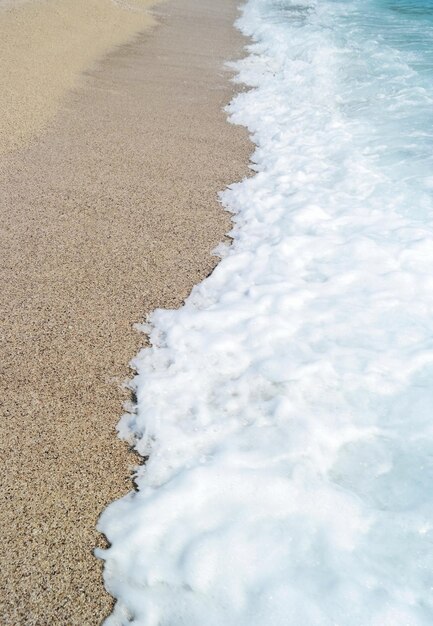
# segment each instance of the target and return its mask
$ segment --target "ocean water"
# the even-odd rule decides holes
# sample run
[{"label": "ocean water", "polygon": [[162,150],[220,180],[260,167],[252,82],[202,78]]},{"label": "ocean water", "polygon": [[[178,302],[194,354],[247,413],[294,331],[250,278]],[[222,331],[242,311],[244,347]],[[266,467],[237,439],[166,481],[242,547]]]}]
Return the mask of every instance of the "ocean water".
[{"label": "ocean water", "polygon": [[251,87],[237,96],[227,110],[232,122],[247,126],[257,147],[253,157],[254,177],[231,185],[220,197],[234,218],[233,246],[218,250],[223,259],[213,274],[196,288],[180,311],[155,310],[145,327],[153,344],[135,358],[137,406],[122,418],[118,432],[149,460],[136,474],[137,491],[108,507],[99,524],[112,546],[98,553],[105,561],[105,586],[119,600],[106,625],[193,626],[429,626],[433,618],[433,3],[404,0],[247,0],[237,27],[253,39],[246,58],[235,64],[239,81]]}]

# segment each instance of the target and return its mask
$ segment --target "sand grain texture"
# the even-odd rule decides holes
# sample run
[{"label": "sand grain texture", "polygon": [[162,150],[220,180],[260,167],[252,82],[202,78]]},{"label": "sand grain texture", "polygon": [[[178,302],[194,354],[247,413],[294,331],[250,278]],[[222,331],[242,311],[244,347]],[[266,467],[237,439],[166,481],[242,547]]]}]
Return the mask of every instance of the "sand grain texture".
[{"label": "sand grain texture", "polygon": [[61,112],[34,144],[2,156],[0,171],[1,240],[1,346],[3,415],[0,434],[1,457],[4,463],[0,501],[2,535],[0,623],[6,625],[94,625],[109,612],[112,600],[103,590],[99,563],[92,556],[97,518],[106,504],[130,490],[129,467],[133,460],[113,431],[121,412],[120,382],[128,376],[127,365],[143,341],[131,326],[155,307],[178,307],[193,285],[213,269],[215,261],[209,253],[229,228],[229,219],[217,202],[217,192],[246,174],[250,145],[244,131],[229,125],[222,110],[232,91],[222,61],[240,56],[243,42],[232,27],[236,3],[232,0],[174,0],[158,8],[160,26],[114,52],[86,76],[82,87],[69,95]]}]

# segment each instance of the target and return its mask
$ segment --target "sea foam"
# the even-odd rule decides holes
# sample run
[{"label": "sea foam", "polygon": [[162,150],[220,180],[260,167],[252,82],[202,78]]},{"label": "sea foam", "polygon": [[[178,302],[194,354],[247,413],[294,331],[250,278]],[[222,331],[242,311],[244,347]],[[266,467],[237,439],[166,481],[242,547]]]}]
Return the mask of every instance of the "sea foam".
[{"label": "sea foam", "polygon": [[253,158],[254,176],[230,187],[221,195],[224,206],[234,214],[233,246],[219,250],[224,257],[212,275],[196,287],[180,311],[155,310],[149,321],[151,346],[135,358],[137,410],[123,417],[118,430],[148,460],[136,475],[138,490],[108,507],[98,524],[112,545],[103,553],[106,588],[119,600],[106,626],[132,623],[145,626],[427,626],[433,623],[433,505],[431,495],[433,475],[433,213],[432,136],[431,27],[409,2],[248,0],[238,26],[253,39],[248,57],[236,64],[239,80],[252,88],[238,95],[229,107],[230,121],[247,126],[257,147]]}]

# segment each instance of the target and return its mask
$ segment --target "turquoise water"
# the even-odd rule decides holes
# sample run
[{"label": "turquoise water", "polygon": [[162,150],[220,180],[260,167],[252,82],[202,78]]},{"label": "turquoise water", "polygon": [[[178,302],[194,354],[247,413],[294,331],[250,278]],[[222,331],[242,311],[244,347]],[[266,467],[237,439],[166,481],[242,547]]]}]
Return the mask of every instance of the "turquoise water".
[{"label": "turquoise water", "polygon": [[342,106],[348,114],[370,122],[371,134],[366,135],[365,146],[378,155],[387,167],[387,173],[399,180],[404,179],[419,192],[421,188],[431,189],[433,169],[433,5],[420,2],[353,2],[347,15],[342,14],[340,26],[344,26],[344,36],[348,45],[353,47],[348,62],[351,66],[341,78],[344,85]]},{"label": "turquoise water", "polygon": [[[353,149],[378,160],[378,167],[388,177],[408,186],[407,192],[418,197],[424,190],[430,197],[433,186],[433,2],[398,0],[319,0],[307,2],[262,2],[262,18],[280,29],[287,24],[287,35],[299,31],[304,35],[306,45],[316,46],[318,54],[321,46],[332,50],[330,61],[333,73],[332,96],[327,106],[336,107],[344,120],[350,122],[354,131]],[[423,197],[422,202],[412,203],[412,210],[422,215],[433,210],[431,198]],[[359,131],[356,135],[356,123]]]}]

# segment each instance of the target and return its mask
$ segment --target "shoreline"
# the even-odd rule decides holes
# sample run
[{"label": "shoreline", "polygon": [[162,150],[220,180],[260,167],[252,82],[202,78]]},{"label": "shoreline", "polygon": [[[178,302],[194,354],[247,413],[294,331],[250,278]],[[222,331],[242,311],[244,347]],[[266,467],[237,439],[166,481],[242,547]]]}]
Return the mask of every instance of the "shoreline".
[{"label": "shoreline", "polygon": [[251,147],[246,130],[229,124],[223,109],[235,90],[222,63],[242,55],[244,40],[233,27],[237,7],[232,0],[223,0],[217,8],[208,0],[198,6],[191,0],[172,0],[157,7],[160,24],[131,43],[118,48],[82,77],[79,87],[69,92],[60,111],[33,143],[1,156],[2,233],[3,325],[5,329],[1,349],[5,405],[0,444],[6,464],[6,479],[0,496],[6,555],[2,568],[2,624],[97,624],[112,609],[112,599],[102,590],[101,565],[91,554],[97,540],[96,521],[105,506],[131,489],[130,466],[136,463],[114,432],[125,396],[119,387],[128,374],[128,365],[144,340],[131,326],[155,308],[179,307],[193,286],[213,270],[217,260],[210,253],[230,229],[230,217],[221,207],[216,196],[225,186],[246,176]]}]

